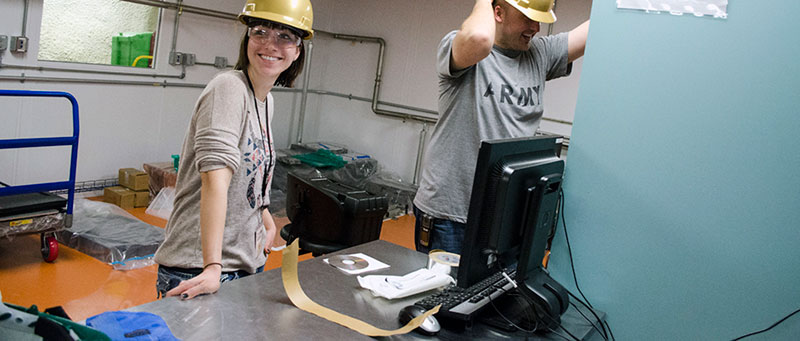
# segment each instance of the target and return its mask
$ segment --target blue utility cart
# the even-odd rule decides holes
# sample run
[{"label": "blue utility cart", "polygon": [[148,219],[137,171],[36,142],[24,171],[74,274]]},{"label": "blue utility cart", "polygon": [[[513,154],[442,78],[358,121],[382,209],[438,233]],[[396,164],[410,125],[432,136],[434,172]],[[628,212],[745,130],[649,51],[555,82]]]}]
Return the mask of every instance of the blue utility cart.
[{"label": "blue utility cart", "polygon": [[[53,262],[58,257],[58,243],[55,237],[55,232],[64,228],[69,228],[72,224],[72,217],[75,188],[75,182],[79,129],[78,103],[72,95],[65,92],[43,91],[9,90],[0,90],[0,96],[33,97],[64,97],[72,104],[72,136],[33,138],[0,139],[0,149],[10,149],[61,146],[71,146],[71,152],[69,168],[69,179],[65,181],[50,182],[22,185],[11,185],[0,182],[0,237],[10,237],[16,235],[36,233],[40,234],[42,256],[46,262]],[[51,193],[51,191],[66,191],[67,195],[66,199]]]}]

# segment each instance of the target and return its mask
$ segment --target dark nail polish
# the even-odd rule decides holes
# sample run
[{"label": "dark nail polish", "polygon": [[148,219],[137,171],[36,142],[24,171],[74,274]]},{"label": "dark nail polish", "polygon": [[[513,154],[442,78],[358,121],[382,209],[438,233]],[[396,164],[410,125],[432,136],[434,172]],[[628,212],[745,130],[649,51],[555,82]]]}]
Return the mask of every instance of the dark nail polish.
[{"label": "dark nail polish", "polygon": [[186,299],[188,298],[188,294],[184,294],[186,293],[182,294],[181,293],[181,297],[182,299]]}]

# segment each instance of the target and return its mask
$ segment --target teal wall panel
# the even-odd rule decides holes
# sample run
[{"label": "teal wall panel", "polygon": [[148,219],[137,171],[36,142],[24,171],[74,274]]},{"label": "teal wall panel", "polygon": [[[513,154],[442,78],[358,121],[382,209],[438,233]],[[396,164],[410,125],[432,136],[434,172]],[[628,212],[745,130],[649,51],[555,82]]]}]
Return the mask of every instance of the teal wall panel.
[{"label": "teal wall panel", "polygon": [[[608,313],[608,318],[619,340],[668,339],[729,339],[764,328],[800,307],[800,86],[800,20],[800,1],[730,1],[727,19],[659,14],[617,9],[614,1],[595,0],[565,174],[565,214],[580,287],[596,307]],[[551,269],[553,276],[576,294],[562,229],[554,243]],[[768,339],[796,339],[800,332],[800,316],[796,315],[768,333]]]}]

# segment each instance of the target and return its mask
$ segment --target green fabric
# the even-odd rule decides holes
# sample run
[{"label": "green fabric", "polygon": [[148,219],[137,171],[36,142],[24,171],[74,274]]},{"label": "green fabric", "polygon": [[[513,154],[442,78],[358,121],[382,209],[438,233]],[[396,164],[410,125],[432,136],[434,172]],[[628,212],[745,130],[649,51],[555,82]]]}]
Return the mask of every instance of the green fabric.
[{"label": "green fabric", "polygon": [[311,153],[294,155],[293,157],[298,159],[302,162],[317,168],[326,168],[331,167],[337,169],[343,167],[347,162],[342,159],[342,157],[328,150],[320,149],[315,152]]},{"label": "green fabric", "polygon": [[72,321],[68,319],[38,311],[38,307],[34,305],[27,309],[21,306],[3,302],[0,302],[0,304],[4,304],[9,307],[38,317],[48,319],[64,327],[66,330],[74,332],[81,340],[98,340],[100,341],[111,340],[106,334],[100,331]]}]

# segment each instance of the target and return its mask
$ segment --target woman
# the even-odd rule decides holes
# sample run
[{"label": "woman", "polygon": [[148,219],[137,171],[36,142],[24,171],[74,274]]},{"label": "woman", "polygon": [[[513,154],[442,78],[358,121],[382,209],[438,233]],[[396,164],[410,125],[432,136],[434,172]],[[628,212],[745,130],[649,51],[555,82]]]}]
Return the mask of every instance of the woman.
[{"label": "woman", "polygon": [[269,201],[268,190],[271,184],[275,155],[270,126],[274,106],[270,91],[275,84],[290,87],[303,68],[304,54],[303,39],[312,38],[313,11],[308,0],[300,0],[301,6],[290,6],[298,0],[248,0],[239,18],[248,28],[241,42],[238,61],[233,71],[220,73],[211,80],[197,101],[191,123],[183,144],[173,211],[166,227],[166,238],[155,254],[155,260],[159,265],[156,285],[159,296],[179,296],[184,299],[216,292],[221,283],[262,271],[277,229],[268,210]]}]

